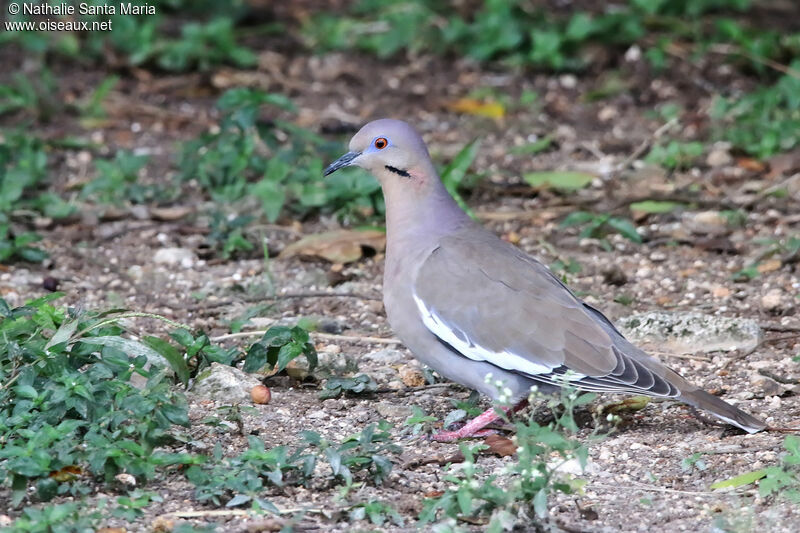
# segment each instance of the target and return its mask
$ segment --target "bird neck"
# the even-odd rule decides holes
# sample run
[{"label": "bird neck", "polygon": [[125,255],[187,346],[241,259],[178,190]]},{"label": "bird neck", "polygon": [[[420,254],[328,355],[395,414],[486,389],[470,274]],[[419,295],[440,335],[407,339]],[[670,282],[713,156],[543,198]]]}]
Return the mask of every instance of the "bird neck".
[{"label": "bird neck", "polygon": [[422,173],[411,172],[410,182],[402,182],[396,179],[382,181],[386,207],[387,253],[391,254],[393,249],[413,249],[426,248],[436,243],[440,237],[451,233],[472,222],[468,215],[462,210],[448,192],[435,172],[436,171]]}]

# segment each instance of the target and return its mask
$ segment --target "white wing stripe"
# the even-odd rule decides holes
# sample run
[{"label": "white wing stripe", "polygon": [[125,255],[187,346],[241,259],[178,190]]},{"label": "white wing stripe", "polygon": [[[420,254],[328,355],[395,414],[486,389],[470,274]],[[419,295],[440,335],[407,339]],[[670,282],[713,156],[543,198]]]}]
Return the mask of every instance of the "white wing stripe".
[{"label": "white wing stripe", "polygon": [[[544,375],[552,373],[554,367],[531,361],[520,355],[507,351],[497,352],[491,351],[471,341],[464,331],[465,339],[460,339],[446,323],[440,317],[430,310],[418,296],[414,294],[413,296],[425,326],[436,336],[453,347],[464,356],[476,361],[485,361],[503,369],[522,372],[531,375]],[[581,380],[585,375],[570,372],[568,380]]]}]

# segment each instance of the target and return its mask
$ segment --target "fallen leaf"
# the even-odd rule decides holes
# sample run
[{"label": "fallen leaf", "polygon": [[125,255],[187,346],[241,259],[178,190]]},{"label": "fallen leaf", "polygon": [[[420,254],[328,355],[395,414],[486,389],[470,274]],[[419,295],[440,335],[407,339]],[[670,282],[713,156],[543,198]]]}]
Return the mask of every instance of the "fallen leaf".
[{"label": "fallen leaf", "polygon": [[174,221],[183,218],[192,212],[193,208],[185,206],[173,206],[171,207],[151,207],[149,210],[151,217],[156,220],[163,221]]},{"label": "fallen leaf", "polygon": [[385,249],[386,237],[384,231],[374,230],[337,230],[307,236],[288,246],[280,253],[279,258],[288,258],[297,256],[321,258],[331,262],[344,264],[356,261],[364,255],[364,248],[372,249],[376,252],[381,252]]},{"label": "fallen leaf", "polygon": [[671,212],[685,205],[681,203],[672,201],[662,201],[648,200],[630,204],[631,211],[635,213],[658,214]]},{"label": "fallen leaf", "polygon": [[485,101],[469,98],[464,98],[445,104],[449,110],[456,112],[499,119],[504,117],[505,113],[505,109],[503,105],[494,101]]},{"label": "fallen leaf", "polygon": [[745,157],[741,157],[736,160],[738,166],[745,170],[757,172],[761,172],[765,170],[766,166],[763,162],[752,158]]},{"label": "fallen leaf", "polygon": [[596,177],[589,173],[574,171],[539,171],[524,174],[523,178],[529,185],[539,188],[550,188],[567,191],[571,191],[583,188],[590,184]]},{"label": "fallen leaf", "polygon": [[82,474],[83,470],[79,466],[73,465],[68,465],[56,471],[50,473],[48,476],[59,482],[68,482],[72,481]]},{"label": "fallen leaf", "polygon": [[512,456],[516,454],[516,446],[511,439],[500,435],[489,435],[484,439],[484,443],[488,446],[488,452],[495,454],[501,457]]},{"label": "fallen leaf", "polygon": [[438,490],[434,490],[426,493],[424,495],[425,498],[438,498],[444,495],[444,491]]},{"label": "fallen leaf", "polygon": [[766,476],[766,469],[762,469],[750,472],[725,480],[710,485],[712,490],[726,488],[736,488],[742,486],[751,484]]}]

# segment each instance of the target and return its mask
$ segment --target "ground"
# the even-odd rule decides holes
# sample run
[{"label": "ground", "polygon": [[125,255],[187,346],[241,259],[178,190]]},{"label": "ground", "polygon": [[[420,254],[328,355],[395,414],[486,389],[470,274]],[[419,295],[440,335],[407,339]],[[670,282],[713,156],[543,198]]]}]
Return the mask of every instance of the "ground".
[{"label": "ground", "polygon": [[[642,144],[652,143],[662,120],[652,113],[660,103],[675,102],[698,116],[673,135],[688,139],[709,125],[704,118],[714,87],[748,84],[727,66],[706,60],[680,64],[664,74],[638,73],[639,63],[622,64],[630,88],[594,102],[582,97],[603,83],[602,75],[575,76],[488,69],[468,62],[422,57],[401,64],[350,55],[315,55],[285,50],[262,52],[259,73],[261,88],[288,93],[300,109],[295,122],[314,130],[350,130],[372,118],[391,116],[412,122],[424,136],[437,163],[443,164],[477,136],[482,144],[471,169],[487,176],[466,198],[481,220],[492,230],[548,264],[577,260],[581,271],[567,274],[568,286],[614,319],[644,311],[698,312],[758,320],[765,332],[764,341],[752,353],[722,352],[688,357],[660,355],[691,382],[717,393],[777,427],[796,426],[800,417],[800,365],[791,359],[800,351],[796,296],[800,282],[796,260],[780,262],[750,281],[736,282],[732,277],[764,251],[762,239],[779,239],[798,230],[797,198],[758,196],[765,184],[778,183],[800,166],[800,154],[781,174],[736,157],[701,162],[685,171],[669,172],[627,160]],[[19,264],[2,267],[0,292],[12,305],[43,294],[46,278],[57,280],[68,304],[87,308],[120,307],[159,314],[215,336],[229,333],[229,321],[268,297],[268,282],[275,287],[274,305],[260,315],[269,319],[315,316],[333,320],[336,334],[392,338],[381,303],[383,253],[338,268],[320,260],[284,259],[194,259],[180,266],[153,261],[157,250],[174,246],[198,252],[206,232],[198,194],[189,194],[172,206],[186,208],[186,215],[166,221],[147,210],[86,206],[80,216],[64,224],[43,222],[40,230],[51,259],[41,265]],[[554,524],[566,531],[725,531],[732,530],[795,531],[800,517],[797,505],[759,498],[751,487],[733,492],[711,491],[710,484],[779,461],[784,433],[741,434],[701,422],[679,403],[659,401],[628,417],[626,423],[590,447],[590,467],[583,495],[555,497],[551,509]],[[397,387],[399,370],[416,365],[402,345],[332,339],[317,339],[317,350],[351,358],[383,388],[373,395],[321,401],[316,384],[279,376],[264,380],[272,388],[272,402],[245,413],[244,432],[216,432],[199,423],[190,430],[201,449],[219,442],[227,455],[245,448],[247,435],[258,435],[267,445],[294,444],[300,429],[312,429],[337,440],[383,418],[394,424],[393,433],[405,449],[385,485],[362,487],[345,501],[391,501],[411,531],[423,498],[447,487],[443,465],[425,458],[453,456],[458,446],[410,438],[402,429],[412,404],[442,420],[452,408],[451,398],[466,398],[470,392],[457,386]],[[220,88],[243,83],[230,68],[203,76],[126,74],[108,101],[108,119],[88,131],[67,117],[42,128],[46,136],[78,131],[113,151],[122,147],[151,155],[160,164],[148,167],[146,180],[167,179],[174,144],[207,129],[216,119],[213,103]],[[558,226],[562,216],[577,209],[623,213],[635,198],[684,196],[692,182],[696,210],[640,219],[646,239],[642,245],[611,234],[609,251],[596,239],[578,238],[576,229]],[[297,530],[344,531],[373,528],[366,520],[351,524],[337,490],[328,486],[278,491],[269,498],[282,509],[306,509]],[[145,532],[165,513],[213,509],[192,501],[192,486],[177,474],[149,486],[165,499],[145,509],[145,516],[125,528]],[[540,95],[535,104],[517,106],[498,120],[451,112],[448,103],[487,86],[516,100],[527,89]],[[588,189],[562,194],[522,186],[522,172],[558,168],[584,169],[599,176]],[[337,220],[327,217],[292,220],[285,217],[264,228],[274,254],[303,235],[338,228]],[[64,192],[83,174],[94,153],[76,150],[55,164],[56,186]],[[267,530],[276,523],[224,513],[198,519],[218,522],[223,531]],[[745,208],[746,220],[739,227],[698,225],[696,212]],[[104,75],[89,68],[63,73],[66,94],[81,95]],[[515,154],[511,148],[551,134],[555,148],[537,156]],[[219,407],[211,400],[191,396],[191,419],[198,422]],[[485,455],[478,460],[490,472],[515,459]],[[400,350],[401,359],[363,358],[386,347]],[[778,394],[764,385],[763,370],[783,384]],[[684,460],[696,453],[704,454],[705,469],[688,466]],[[0,52],[6,71],[20,67],[19,59]],[[134,329],[158,333],[160,325],[139,320]],[[245,337],[222,341],[247,344]],[[345,152],[347,135],[338,138]]]}]

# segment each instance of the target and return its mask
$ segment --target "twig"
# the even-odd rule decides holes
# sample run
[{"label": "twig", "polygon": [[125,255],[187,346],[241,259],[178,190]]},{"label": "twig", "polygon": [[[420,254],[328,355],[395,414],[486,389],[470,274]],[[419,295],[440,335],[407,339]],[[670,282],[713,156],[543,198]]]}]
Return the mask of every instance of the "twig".
[{"label": "twig", "polygon": [[800,326],[796,326],[777,324],[758,324],[762,329],[767,331],[784,332],[800,332]]},{"label": "twig", "polygon": [[[367,336],[340,335],[317,332],[310,332],[310,336],[322,340],[336,341],[357,343],[378,344],[403,344],[399,339]],[[218,336],[211,338],[212,341],[217,342],[230,339],[246,337],[263,336],[267,330],[252,331],[233,333]]]},{"label": "twig", "polygon": [[647,485],[641,483],[637,483],[629,480],[625,485],[621,484],[615,485],[608,485],[590,482],[588,486],[594,488],[605,489],[615,491],[619,489],[632,490],[640,490],[654,492],[670,493],[697,496],[720,496],[720,493],[715,492],[697,491],[687,491]]},{"label": "twig", "polygon": [[237,303],[252,303],[264,301],[274,301],[286,299],[337,298],[351,298],[370,301],[381,301],[381,297],[352,293],[302,292],[300,293],[288,293],[259,296],[249,296],[244,298],[220,300],[213,302],[200,302],[191,306],[181,306],[178,308],[193,311],[202,310],[220,307]]},{"label": "twig", "polygon": [[800,72],[790,67],[777,62],[768,58],[756,55],[749,52],[740,47],[730,44],[721,43],[712,45],[708,49],[709,52],[725,55],[740,55],[750,60],[764,65],[772,69],[800,80]]},{"label": "twig", "polygon": [[708,362],[711,362],[711,358],[707,357],[690,354],[682,354],[676,353],[655,351],[649,350],[649,353],[654,355],[675,358],[693,360]]}]

